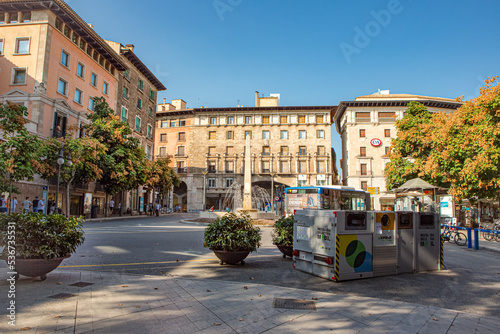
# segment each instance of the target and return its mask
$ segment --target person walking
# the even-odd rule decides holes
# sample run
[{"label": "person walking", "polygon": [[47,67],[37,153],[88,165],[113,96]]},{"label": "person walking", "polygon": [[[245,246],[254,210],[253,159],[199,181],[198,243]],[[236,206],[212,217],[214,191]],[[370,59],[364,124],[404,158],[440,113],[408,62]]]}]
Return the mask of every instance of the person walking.
[{"label": "person walking", "polygon": [[122,209],[122,205],[120,201],[118,204],[118,213],[121,218],[122,215],[122,211],[121,211]]},{"label": "person walking", "polygon": [[39,201],[38,196],[35,196],[35,198],[32,203],[33,212],[36,213],[38,213],[38,206],[40,199]]},{"label": "person walking", "polygon": [[113,210],[114,210],[115,203],[113,199],[114,198],[112,198],[109,203],[110,210],[110,214],[113,214]]},{"label": "person walking", "polygon": [[45,204],[43,201],[43,199],[40,199],[38,202],[38,208],[37,212],[39,213],[43,213],[44,212],[44,208]]},{"label": "person walking", "polygon": [[6,213],[7,211],[7,203],[5,197],[5,195],[2,195],[0,199],[0,213]]},{"label": "person walking", "polygon": [[158,203],[156,203],[156,216],[159,216],[161,205]]},{"label": "person walking", "polygon": [[29,197],[30,196],[26,197],[25,201],[24,201],[21,203],[23,207],[23,213],[28,213],[30,210],[32,203],[33,202],[29,201]]}]

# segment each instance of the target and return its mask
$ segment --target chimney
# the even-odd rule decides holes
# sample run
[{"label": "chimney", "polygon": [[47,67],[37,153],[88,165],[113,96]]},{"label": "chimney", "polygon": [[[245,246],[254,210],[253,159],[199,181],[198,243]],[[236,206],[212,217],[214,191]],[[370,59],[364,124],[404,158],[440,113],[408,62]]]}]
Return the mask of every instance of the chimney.
[{"label": "chimney", "polygon": [[163,98],[163,104],[166,104],[166,98]]},{"label": "chimney", "polygon": [[255,105],[256,107],[260,107],[260,105],[259,92],[257,91],[256,90],[255,95],[256,100]]},{"label": "chimney", "polygon": [[133,52],[134,52],[134,45],[132,44],[127,44],[126,47],[128,49]]}]

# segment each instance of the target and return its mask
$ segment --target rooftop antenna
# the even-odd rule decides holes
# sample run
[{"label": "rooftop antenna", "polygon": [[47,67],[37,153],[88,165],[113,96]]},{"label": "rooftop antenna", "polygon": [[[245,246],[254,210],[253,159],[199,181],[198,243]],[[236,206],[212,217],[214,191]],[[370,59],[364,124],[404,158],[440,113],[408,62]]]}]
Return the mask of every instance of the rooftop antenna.
[{"label": "rooftop antenna", "polygon": [[240,101],[238,98],[237,103],[237,107],[240,107]]},{"label": "rooftop antenna", "polygon": [[197,99],[198,105],[200,108],[200,98]]}]

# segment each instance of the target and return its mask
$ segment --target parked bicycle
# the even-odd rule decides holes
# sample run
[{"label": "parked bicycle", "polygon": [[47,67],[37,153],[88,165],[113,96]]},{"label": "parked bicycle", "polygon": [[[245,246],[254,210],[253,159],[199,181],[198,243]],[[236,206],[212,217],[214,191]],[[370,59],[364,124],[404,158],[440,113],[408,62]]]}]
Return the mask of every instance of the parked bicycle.
[{"label": "parked bicycle", "polygon": [[443,237],[444,241],[447,241],[451,243],[454,243],[460,246],[465,246],[467,243],[467,237],[464,233],[459,231],[458,229],[450,227],[445,227],[441,234]]},{"label": "parked bicycle", "polygon": [[485,240],[490,241],[495,241],[500,242],[500,234],[498,233],[493,233],[496,232],[500,232],[500,222],[497,218],[493,223],[488,224],[484,224],[484,225],[479,227],[482,229],[489,230],[493,232],[485,231],[482,232],[482,236]]}]

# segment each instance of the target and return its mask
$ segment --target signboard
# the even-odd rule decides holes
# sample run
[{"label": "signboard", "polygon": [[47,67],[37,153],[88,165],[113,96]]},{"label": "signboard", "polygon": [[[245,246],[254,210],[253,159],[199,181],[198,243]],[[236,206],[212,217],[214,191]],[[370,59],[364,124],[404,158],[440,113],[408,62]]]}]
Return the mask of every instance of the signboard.
[{"label": "signboard", "polygon": [[370,142],[372,146],[377,147],[382,145],[382,140],[378,138],[373,138]]},{"label": "signboard", "polygon": [[84,214],[89,214],[91,213],[92,201],[92,193],[84,193]]},{"label": "signboard", "polygon": [[319,174],[321,175],[317,175],[317,180],[322,180],[320,181],[326,180],[326,176],[323,174]]},{"label": "signboard", "polygon": [[281,199],[280,198],[279,196],[275,196],[275,202],[277,202]]},{"label": "signboard", "polygon": [[454,216],[453,207],[453,197],[451,196],[442,196],[440,199],[440,213],[441,217],[446,217],[450,218]]},{"label": "signboard", "polygon": [[301,174],[298,175],[298,180],[305,181],[307,180],[307,175]]},{"label": "signboard", "polygon": [[144,197],[141,197],[139,198],[140,202],[140,212],[144,212]]},{"label": "signboard", "polygon": [[373,195],[380,194],[380,187],[368,187],[367,190],[369,193]]}]

